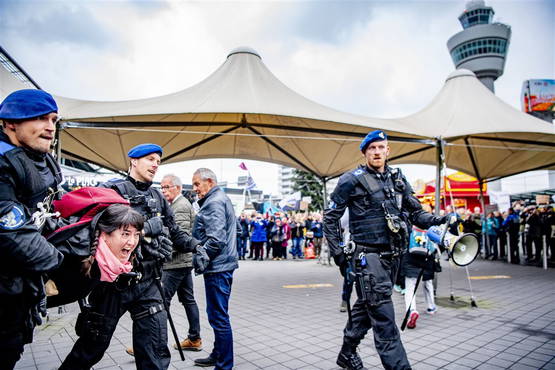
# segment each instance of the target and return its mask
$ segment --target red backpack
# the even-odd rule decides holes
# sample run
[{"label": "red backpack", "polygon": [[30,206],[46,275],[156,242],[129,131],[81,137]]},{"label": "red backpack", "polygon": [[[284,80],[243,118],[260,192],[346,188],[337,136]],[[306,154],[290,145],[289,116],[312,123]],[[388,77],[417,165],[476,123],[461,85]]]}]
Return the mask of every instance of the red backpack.
[{"label": "red backpack", "polygon": [[85,187],[65,194],[60,199],[53,202],[54,211],[59,212],[58,227],[54,232],[47,237],[48,241],[64,254],[64,260],[60,268],[47,275],[55,283],[59,294],[47,297],[47,306],[52,307],[69,303],[85,297],[98,281],[84,275],[81,270],[81,262],[91,255],[91,245],[93,240],[96,223],[105,209],[112,204],[120,204],[129,205],[128,201],[112,189],[92,187]]}]

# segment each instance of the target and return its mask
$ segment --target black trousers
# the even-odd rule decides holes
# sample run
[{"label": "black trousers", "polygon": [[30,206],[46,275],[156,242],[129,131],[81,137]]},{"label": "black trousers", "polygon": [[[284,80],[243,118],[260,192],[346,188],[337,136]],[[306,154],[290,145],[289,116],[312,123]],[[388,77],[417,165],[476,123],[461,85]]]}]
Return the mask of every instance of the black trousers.
[{"label": "black trousers", "polygon": [[257,242],[251,241],[251,251],[254,250],[254,260],[263,259],[263,248],[264,242]]},{"label": "black trousers", "polygon": [[366,254],[367,266],[364,272],[369,274],[373,283],[372,290],[379,291],[381,302],[376,305],[370,305],[362,296],[363,289],[357,279],[357,300],[351,310],[352,318],[352,324],[348,321],[344,331],[343,346],[353,349],[357,347],[370,329],[373,328],[374,341],[377,352],[385,369],[411,369],[406,353],[401,341],[400,334],[395,321],[394,307],[390,297],[392,292],[391,273],[391,261],[378,259],[376,254]]},{"label": "black trousers", "polygon": [[102,283],[91,292],[89,299],[91,316],[97,317],[77,331],[79,338],[59,369],[75,370],[89,369],[101,360],[109,344],[120,317],[128,310],[133,320],[133,345],[136,367],[140,370],[154,370],[167,369],[170,362],[170,354],[167,344],[167,314],[165,310],[153,309],[154,314],[148,314],[141,317],[135,317],[154,307],[160,307],[162,300],[160,293],[153,279],[147,279],[124,291],[117,291],[113,284]]},{"label": "black trousers", "polygon": [[272,257],[275,258],[281,258],[282,256],[282,252],[281,241],[276,241],[278,242],[271,241],[273,242],[269,242],[269,246],[271,243],[272,253]]},{"label": "black trousers", "polygon": [[520,263],[519,250],[519,233],[517,232],[515,233],[509,233],[509,252],[511,259],[511,263],[514,264],[518,264]]},{"label": "black trousers", "polygon": [[0,370],[9,370],[13,369],[23,353],[25,344],[32,342],[33,330],[35,326],[35,321],[33,318],[32,309],[28,307],[30,304],[25,298],[23,294],[13,295],[9,295],[1,294],[0,300]]},{"label": "black trousers", "polygon": [[188,333],[188,338],[192,341],[200,339],[200,330],[199,311],[198,306],[195,300],[192,273],[194,267],[183,267],[181,268],[167,269],[163,271],[162,279],[166,301],[169,307],[173,297],[176,292],[180,303],[183,305],[187,318],[189,326]]},{"label": "black trousers", "polygon": [[[534,259],[538,260],[542,258],[541,257],[543,246],[543,241],[541,236],[532,236],[528,234],[527,236],[526,234],[526,247],[527,259],[530,260]],[[532,244],[534,244],[534,249],[533,251]],[[533,259],[532,257],[533,254]]]}]

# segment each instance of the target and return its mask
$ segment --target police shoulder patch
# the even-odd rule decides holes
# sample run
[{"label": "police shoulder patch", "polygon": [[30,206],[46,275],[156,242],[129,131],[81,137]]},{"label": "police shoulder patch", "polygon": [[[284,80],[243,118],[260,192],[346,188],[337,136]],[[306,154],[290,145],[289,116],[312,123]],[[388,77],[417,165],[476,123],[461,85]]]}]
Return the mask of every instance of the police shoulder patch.
[{"label": "police shoulder patch", "polygon": [[25,213],[20,205],[14,205],[9,212],[0,218],[0,229],[9,230],[14,230],[20,228],[25,222]]},{"label": "police shoulder patch", "polygon": [[356,170],[352,173],[356,176],[358,176],[362,174],[364,170],[360,168]]},{"label": "police shoulder patch", "polygon": [[3,155],[7,152],[15,148],[15,146],[6,142],[2,141],[0,141],[0,155]]}]

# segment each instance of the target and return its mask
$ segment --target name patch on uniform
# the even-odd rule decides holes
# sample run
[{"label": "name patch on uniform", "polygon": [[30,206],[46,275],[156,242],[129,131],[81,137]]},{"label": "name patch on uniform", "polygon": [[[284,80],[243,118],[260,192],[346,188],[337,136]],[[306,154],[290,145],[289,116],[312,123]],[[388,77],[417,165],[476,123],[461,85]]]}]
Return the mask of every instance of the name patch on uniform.
[{"label": "name patch on uniform", "polygon": [[363,169],[358,169],[356,170],[352,173],[356,176],[358,176],[362,174],[363,173]]},{"label": "name patch on uniform", "polygon": [[10,211],[6,214],[0,218],[0,228],[6,230],[14,230],[20,228],[25,222],[25,215],[22,208],[18,205],[14,205]]}]

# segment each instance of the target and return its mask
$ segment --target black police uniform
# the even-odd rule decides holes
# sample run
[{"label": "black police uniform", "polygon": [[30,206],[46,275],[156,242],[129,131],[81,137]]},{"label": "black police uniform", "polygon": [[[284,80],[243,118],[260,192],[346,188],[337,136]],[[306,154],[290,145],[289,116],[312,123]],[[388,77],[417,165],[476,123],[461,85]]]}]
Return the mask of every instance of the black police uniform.
[{"label": "black police uniform", "polygon": [[[91,293],[88,298],[90,307],[80,314],[76,326],[76,331],[79,337],[70,353],[66,358],[60,369],[89,369],[103,357],[120,317],[128,310],[133,320],[133,348],[137,369],[167,369],[170,362],[170,355],[167,343],[167,316],[160,293],[154,281],[160,271],[160,260],[150,255],[142,243],[142,260],[134,267],[133,271],[140,272],[142,277],[139,281],[131,280],[126,288],[117,282],[111,283],[101,282]],[[167,227],[175,249],[184,252],[191,252],[199,242],[180,229],[175,222],[173,212],[159,191],[150,187],[151,183],[141,183],[128,176],[126,180],[118,180],[105,183],[100,186],[114,189],[130,202],[132,207],[148,219],[161,215],[165,227]]]},{"label": "black police uniform", "polygon": [[354,357],[358,359],[358,364],[345,365],[352,368],[362,368],[362,364],[356,352],[356,348],[369,329],[373,327],[375,346],[385,369],[409,369],[410,367],[395,321],[393,304],[391,299],[392,287],[392,267],[395,263],[393,249],[394,235],[389,231],[387,217],[404,219],[407,229],[409,221],[423,228],[440,223],[441,219],[423,211],[408,182],[399,170],[386,166],[384,172],[380,173],[366,166],[362,166],[341,176],[331,198],[330,206],[324,212],[324,233],[329,244],[331,255],[340,260],[343,253],[340,237],[340,219],[347,207],[349,211],[349,229],[352,241],[356,243],[354,267],[357,274],[356,286],[358,298],[352,309],[352,326],[349,321],[344,330],[344,342],[340,356],[345,355],[345,359]]},{"label": "black police uniform", "polygon": [[12,145],[7,135],[0,131],[0,369],[12,369],[23,352],[24,344],[32,342],[33,328],[42,322],[39,313],[45,309],[45,295],[42,274],[57,268],[64,258],[41,234],[43,223],[34,221],[32,215],[40,211],[37,206],[41,201],[47,209],[57,195],[58,187],[62,180],[60,168],[50,154],[43,154]]}]

